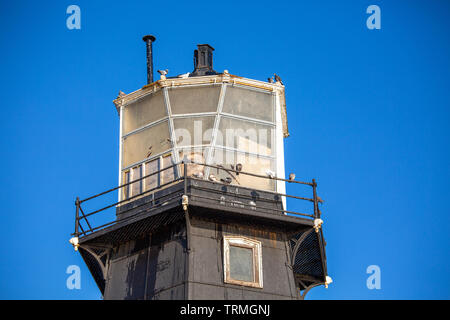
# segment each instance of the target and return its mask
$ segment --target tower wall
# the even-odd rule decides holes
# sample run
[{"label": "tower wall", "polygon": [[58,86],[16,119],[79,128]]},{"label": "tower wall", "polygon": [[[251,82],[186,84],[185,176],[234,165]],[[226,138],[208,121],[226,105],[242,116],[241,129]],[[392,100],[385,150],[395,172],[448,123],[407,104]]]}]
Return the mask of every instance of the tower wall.
[{"label": "tower wall", "polygon": [[[290,265],[286,234],[281,230],[264,228],[243,224],[225,222],[193,216],[190,220],[190,250],[187,252],[186,231],[184,222],[177,223],[136,240],[132,240],[116,246],[112,251],[107,263],[107,278],[105,282],[105,288],[104,299],[138,299],[189,299],[244,300],[255,299],[259,300],[268,299],[298,299],[299,295]],[[224,255],[223,236],[234,236],[245,237],[262,242],[263,288],[256,288],[226,283],[224,281]]]},{"label": "tower wall", "polygon": [[[265,228],[242,224],[222,222],[192,217],[191,222],[191,241],[190,264],[189,299],[245,300],[250,299],[260,300],[265,299],[298,299],[299,296],[295,286],[292,270],[289,266],[288,250],[286,240],[286,234],[280,230]],[[223,236],[236,236],[249,238],[262,242],[263,288],[256,288],[224,283]]]},{"label": "tower wall", "polygon": [[107,278],[105,284],[105,290],[104,299],[134,299],[138,300],[147,299],[185,299],[186,241],[184,224],[179,223],[159,230],[153,234],[149,234],[139,239],[126,242],[114,248],[107,265]]}]

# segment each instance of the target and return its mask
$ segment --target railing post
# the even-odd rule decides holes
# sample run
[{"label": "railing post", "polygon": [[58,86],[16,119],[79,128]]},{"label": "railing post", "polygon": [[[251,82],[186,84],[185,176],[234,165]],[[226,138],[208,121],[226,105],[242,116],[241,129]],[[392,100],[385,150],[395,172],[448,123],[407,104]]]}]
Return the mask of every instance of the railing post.
[{"label": "railing post", "polygon": [[315,219],[319,219],[320,217],[318,207],[317,190],[316,192],[317,184],[315,180],[316,179],[312,179],[313,191],[314,209],[314,215]]},{"label": "railing post", "polygon": [[79,235],[79,217],[80,201],[79,197],[77,197],[75,202],[76,208],[75,229],[75,237],[78,237]]},{"label": "railing post", "polygon": [[187,162],[185,158],[182,160],[183,164],[183,168],[184,182],[184,195],[187,195]]}]

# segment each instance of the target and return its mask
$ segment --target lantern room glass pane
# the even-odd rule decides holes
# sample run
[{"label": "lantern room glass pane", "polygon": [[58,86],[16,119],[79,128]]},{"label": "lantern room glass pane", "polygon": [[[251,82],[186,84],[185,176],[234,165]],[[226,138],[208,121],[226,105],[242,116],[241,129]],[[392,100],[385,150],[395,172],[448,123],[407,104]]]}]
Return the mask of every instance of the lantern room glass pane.
[{"label": "lantern room glass pane", "polygon": [[[148,190],[153,189],[159,186],[159,174],[154,174],[144,179],[144,186],[145,190]],[[151,161],[145,163],[145,176],[147,176],[158,171],[159,171],[160,166],[159,165],[159,157]]]},{"label": "lantern room glass pane", "polygon": [[198,117],[180,118],[176,118],[173,120],[175,131],[177,146],[204,145],[210,143],[214,124],[215,116],[209,116],[207,117]]},{"label": "lantern room glass pane", "polygon": [[[123,184],[126,184],[130,182],[130,171],[127,171],[123,173]],[[129,196],[129,185],[127,185],[122,188],[123,196],[122,194],[123,199],[127,199]]]},{"label": "lantern room glass pane", "polygon": [[165,151],[171,148],[171,139],[170,141],[168,122],[165,121],[128,136],[123,139],[123,168],[127,167],[135,163]]},{"label": "lantern room glass pane", "polygon": [[169,97],[172,114],[184,114],[193,113],[212,112],[216,112],[219,98],[220,86],[200,86],[194,87],[173,88],[169,89]]},{"label": "lantern room glass pane", "polygon": [[161,159],[162,164],[161,165],[161,169],[170,168],[161,172],[161,184],[165,184],[170,182],[174,180],[175,178],[175,172],[174,168],[176,167],[169,168],[169,167],[173,165],[174,163],[171,154],[168,154],[161,157]]},{"label": "lantern room glass pane", "polygon": [[[200,165],[204,163],[207,156],[208,148],[189,148],[185,149],[179,151],[179,159],[182,160],[186,157],[186,158],[189,163],[187,167],[187,177],[193,177],[201,179],[204,178],[205,170],[205,166]],[[180,164],[180,170],[182,176],[184,172],[184,164]]]},{"label": "lantern room glass pane", "polygon": [[229,257],[230,277],[231,279],[249,282],[253,282],[254,280],[253,250],[252,248],[248,248],[230,245],[229,248]]},{"label": "lantern room glass pane", "polygon": [[229,118],[222,116],[220,121],[218,135],[217,134],[216,144],[219,145],[240,150],[245,152],[261,154],[262,155],[273,155],[273,139],[275,136],[275,131],[273,126],[261,124],[243,120]]},{"label": "lantern room glass pane", "polygon": [[149,123],[156,121],[163,118],[167,115],[166,110],[164,103],[163,91],[159,91],[153,94],[150,94],[139,100],[135,102],[124,107],[123,112],[122,118],[123,124],[123,134],[126,134]]},{"label": "lantern room glass pane", "polygon": [[[141,193],[141,184],[142,180],[141,180],[131,183],[131,196],[133,196],[137,195]],[[131,181],[134,181],[141,178],[141,174],[142,166],[140,165],[133,168],[132,167],[131,174]]]},{"label": "lantern room glass pane", "polygon": [[227,86],[225,97],[224,99],[223,112],[266,121],[274,122],[274,114],[273,97],[271,93],[266,93],[244,88],[231,86]]},{"label": "lantern room glass pane", "polygon": [[[231,184],[263,190],[275,191],[275,180],[269,179],[269,175],[271,174],[275,175],[275,160],[270,158],[261,157],[240,152],[216,148],[213,153],[212,164],[216,166],[221,166],[221,169],[211,168],[210,171],[218,181],[229,179],[231,179]],[[237,164],[242,164],[242,172],[246,172],[263,176],[265,178],[248,175],[242,173],[238,175],[230,170],[235,169]]]}]

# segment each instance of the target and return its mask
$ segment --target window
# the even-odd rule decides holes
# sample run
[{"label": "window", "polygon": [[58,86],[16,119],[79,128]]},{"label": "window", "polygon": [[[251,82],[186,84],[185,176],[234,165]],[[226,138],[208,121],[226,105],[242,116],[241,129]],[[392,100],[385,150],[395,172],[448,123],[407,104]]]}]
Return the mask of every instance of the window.
[{"label": "window", "polygon": [[[123,173],[123,184],[126,184],[130,182],[130,171],[128,170]],[[126,185],[126,186],[122,188],[123,196],[122,194],[122,199],[127,199],[129,196],[129,185]]]},{"label": "window", "polygon": [[226,113],[272,122],[274,122],[274,112],[273,97],[271,93],[260,92],[246,88],[230,86],[227,86],[227,88],[224,101],[223,112]]},{"label": "window", "polygon": [[123,137],[123,162],[122,164],[123,168],[127,167],[142,161],[147,158],[150,158],[172,148],[169,132],[168,120],[162,122],[127,136]]},{"label": "window", "polygon": [[216,143],[225,147],[238,149],[242,151],[264,155],[273,155],[275,151],[273,147],[275,134],[273,126],[237,119],[228,118],[224,116],[221,118],[219,126],[218,138]]},{"label": "window", "polygon": [[126,134],[143,126],[163,118],[167,116],[166,109],[164,103],[164,99],[162,91],[146,96],[131,104],[126,106],[123,110],[123,134]]},{"label": "window", "polygon": [[219,99],[220,87],[218,86],[199,86],[195,87],[187,87],[171,89],[169,91],[170,106],[172,114],[186,114],[193,113],[216,112]]},{"label": "window", "polygon": [[176,143],[178,147],[183,146],[202,145],[206,145],[210,143],[211,139],[211,135],[214,124],[215,117],[211,116],[207,116],[205,117],[199,117],[177,118],[173,120],[175,132],[176,139]]},{"label": "window", "polygon": [[253,287],[259,288],[263,288],[262,265],[261,242],[243,237],[238,237],[224,236],[224,282],[227,283]]},{"label": "window", "polygon": [[[168,153],[134,167],[129,170],[124,171],[123,176],[123,184],[131,183],[123,188],[123,199],[127,199],[169,183],[175,180],[175,171],[173,166],[173,160],[170,152]],[[165,168],[169,168],[158,173],[156,173],[160,170]],[[141,178],[141,180],[134,182],[132,182]]]},{"label": "window", "polygon": [[[186,156],[187,162],[192,162],[187,167],[187,176],[192,176],[196,178],[203,178],[205,173],[205,167],[201,164],[205,163],[205,156],[206,150],[199,148],[190,148],[192,149],[180,150],[179,155],[179,159],[184,159]],[[180,164],[180,170],[181,174],[184,174],[184,164]]]},{"label": "window", "polygon": [[158,187],[159,185],[159,174],[155,174],[151,175],[149,174],[157,172],[160,170],[160,164],[159,157],[151,161],[147,162],[146,162],[144,167],[145,169],[145,176],[150,175],[150,176],[144,179],[144,182],[145,190],[150,190]]},{"label": "window", "polygon": [[173,161],[171,155],[172,154],[167,154],[161,157],[160,158],[160,163],[161,169],[169,168],[165,170],[161,171],[160,178],[160,185],[166,184],[169,183],[175,179],[175,174],[174,167],[170,168],[169,167],[173,166]]},{"label": "window", "polygon": [[[140,194],[142,191],[141,185],[142,180],[140,180],[133,183],[132,182],[130,186],[131,188],[131,195],[129,196],[134,196]],[[131,181],[134,181],[140,179],[141,177],[142,166],[140,164],[139,166],[133,167],[131,171]]]},{"label": "window", "polygon": [[218,166],[223,166],[224,169],[219,169],[211,168],[210,173],[214,174],[218,180],[227,178],[228,177],[232,179],[230,184],[246,187],[255,188],[256,185],[258,189],[265,190],[270,190],[274,191],[276,186],[275,180],[257,177],[244,174],[237,175],[225,169],[234,169],[238,163],[242,165],[242,171],[263,176],[267,176],[267,172],[271,171],[275,172],[275,160],[272,158],[259,156],[235,151],[226,150],[219,148],[215,148],[213,151],[211,164]]}]

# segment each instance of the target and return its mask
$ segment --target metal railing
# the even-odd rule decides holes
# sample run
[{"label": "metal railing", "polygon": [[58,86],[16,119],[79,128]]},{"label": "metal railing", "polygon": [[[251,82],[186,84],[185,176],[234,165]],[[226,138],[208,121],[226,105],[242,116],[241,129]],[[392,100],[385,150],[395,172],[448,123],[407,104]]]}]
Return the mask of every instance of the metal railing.
[{"label": "metal railing", "polygon": [[[213,183],[218,184],[236,186],[235,184],[219,181],[210,181],[210,179],[200,178],[190,175],[188,177],[188,166],[193,165],[207,167],[232,173],[236,175],[245,175],[257,178],[265,179],[309,186],[312,188],[312,198],[291,195],[265,190],[243,186],[243,188],[262,191],[280,198],[278,199],[287,198],[306,201],[313,203],[313,213],[309,214],[281,209],[253,206],[253,210],[274,212],[295,216],[314,219],[320,219],[321,213],[319,207],[319,203],[323,202],[317,195],[317,184],[314,178],[311,182],[306,182],[288,179],[279,178],[274,176],[267,176],[225,168],[219,165],[213,165],[184,160],[181,162],[167,167],[151,173],[134,180],[81,200],[77,197],[75,203],[76,208],[75,219],[75,230],[72,235],[76,237],[81,237],[105,228],[119,222],[123,222],[136,216],[142,212],[138,212],[119,220],[115,217],[113,221],[103,223],[98,226],[93,226],[87,217],[92,217],[104,212],[108,209],[122,205],[147,194],[154,196],[156,191],[160,190],[179,181],[184,181],[183,191],[185,195],[189,196],[193,194],[188,192],[188,179],[199,180],[208,180]],[[121,189],[168,170],[174,168],[183,165],[182,174],[170,181],[126,198],[87,213],[83,211],[82,204]],[[172,200],[177,199],[181,202],[181,197],[177,196],[170,198],[165,195],[160,197],[167,201],[152,206],[150,210],[165,204]],[[203,198],[207,200],[230,202],[225,200],[194,194],[194,198]],[[207,191],[223,194],[223,191],[210,188],[203,188]],[[239,197],[251,200],[254,197],[239,194]],[[145,202],[132,208],[133,210],[148,203]],[[273,202],[273,200],[263,199],[259,198],[258,201],[262,201]],[[160,198],[152,198],[153,204]],[[203,189],[197,186],[196,189]],[[176,170],[177,173],[182,170]],[[84,222],[84,227],[81,223]]]}]

